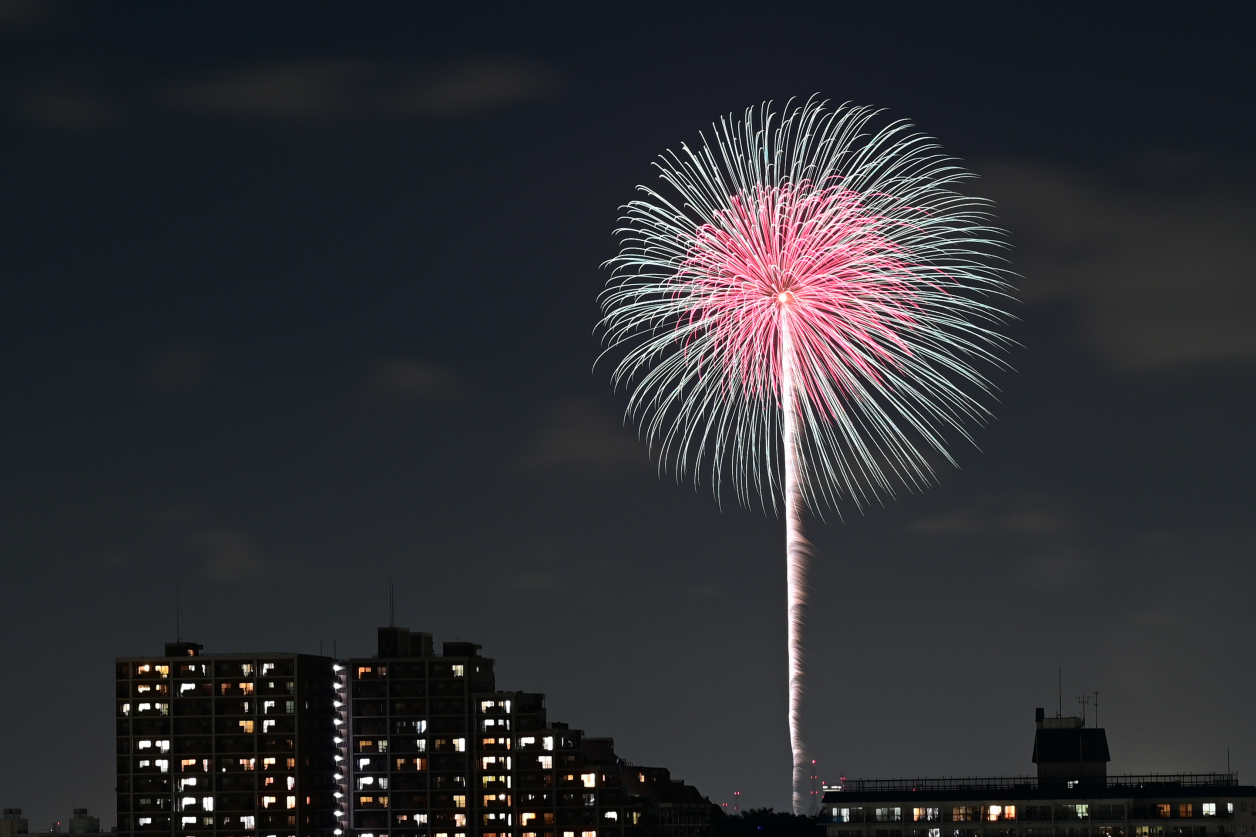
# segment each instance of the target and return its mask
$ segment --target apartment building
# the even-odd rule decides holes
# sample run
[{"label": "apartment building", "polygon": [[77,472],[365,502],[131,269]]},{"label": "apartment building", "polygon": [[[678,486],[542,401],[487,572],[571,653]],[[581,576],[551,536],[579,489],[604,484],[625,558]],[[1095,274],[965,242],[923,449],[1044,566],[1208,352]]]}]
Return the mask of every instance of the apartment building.
[{"label": "apartment building", "polygon": [[344,790],[335,778],[346,751],[336,743],[337,728],[347,723],[334,704],[343,682],[331,657],[286,653],[208,654],[195,642],[166,643],[163,655],[117,658],[116,663],[116,710],[118,831],[120,835],[177,834],[192,837],[332,837],[337,830],[336,795]]},{"label": "apartment building", "polygon": [[1256,833],[1256,786],[1240,785],[1235,773],[1124,775],[1107,775],[1109,752],[1105,729],[1086,726],[1084,718],[1068,717],[1046,718],[1038,708],[1033,756],[1038,775],[982,778],[858,779],[825,789],[822,815],[828,837],[1218,837]]}]

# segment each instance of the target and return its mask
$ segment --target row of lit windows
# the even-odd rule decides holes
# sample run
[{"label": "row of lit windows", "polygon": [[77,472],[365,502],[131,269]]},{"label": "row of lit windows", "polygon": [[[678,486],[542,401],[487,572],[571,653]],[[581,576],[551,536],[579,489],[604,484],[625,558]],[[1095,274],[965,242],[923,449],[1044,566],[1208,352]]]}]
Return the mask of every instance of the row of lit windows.
[{"label": "row of lit windows", "polygon": [[[433,678],[448,677],[462,678],[466,676],[466,664],[437,664],[432,673]],[[384,665],[357,666],[355,680],[388,678],[388,666]],[[408,668],[401,676],[409,675],[407,679],[422,679],[422,675],[418,673],[418,668]]]},{"label": "row of lit windows", "polygon": [[[258,759],[254,757],[248,758],[223,758],[218,761],[223,772],[250,772],[256,770]],[[181,773],[196,772],[210,772],[212,768],[212,759],[181,759],[178,767]],[[138,770],[152,770],[163,773],[170,772],[171,763],[170,759],[160,759],[138,758],[135,763]],[[280,761],[280,757],[265,757],[261,759],[262,770],[266,771],[283,769],[295,770],[295,758],[289,757]]]},{"label": "row of lit windows", "polygon": [[[598,830],[594,829],[577,832],[573,831],[561,831],[561,837],[587,837],[598,837]],[[387,832],[379,833],[368,831],[359,831],[354,833],[354,837],[386,837]],[[431,837],[467,837],[465,832],[442,832],[434,832]],[[540,833],[531,831],[521,832],[520,837],[552,837],[553,832]],[[485,832],[480,837],[512,837],[510,832]]]},{"label": "row of lit windows", "polygon": [[[551,736],[521,736],[516,740],[509,737],[481,737],[480,748],[496,747],[508,750],[515,746],[518,750],[537,749],[545,751],[553,751],[555,747],[555,739]],[[360,738],[355,741],[355,751],[362,753],[387,753],[389,748],[389,738]],[[467,738],[438,738],[432,740],[432,751],[466,752]],[[428,742],[423,737],[413,740],[417,752],[426,752]],[[413,722],[415,730],[426,731],[426,722]]]},{"label": "row of lit windows", "polygon": [[[249,663],[219,662],[217,675],[227,677],[239,676],[244,677],[275,675],[292,675],[294,669],[292,661]],[[171,674],[171,665],[167,663],[144,663],[134,664],[133,668],[128,663],[120,663],[117,668],[118,679],[122,680],[131,677],[138,679],[169,679]],[[189,677],[211,677],[209,663],[180,663],[176,674],[180,678]]]},{"label": "row of lit windows", "polygon": [[[480,738],[480,748],[499,748],[508,750],[515,746],[519,749],[539,749],[551,752],[554,748],[554,738],[550,736],[541,737],[531,736],[521,736],[516,740],[509,737],[494,736]],[[359,752],[367,752],[384,753],[388,751],[389,739],[358,738],[355,743],[355,749]],[[432,740],[432,751],[466,752],[466,738],[445,738]],[[425,752],[427,748],[427,739],[416,739],[415,743],[418,752]],[[426,721],[401,723],[412,724],[416,730],[426,731]]]},{"label": "row of lit windows", "polygon": [[[950,806],[948,821],[960,822],[995,821],[1017,821],[1017,807],[1013,805],[990,805],[986,806]],[[1151,805],[1150,815],[1159,818],[1195,818],[1197,809],[1195,803],[1157,803]],[[1091,804],[1064,804],[1055,812],[1056,819],[1091,819]],[[900,807],[870,808],[872,822],[902,822],[904,809]],[[942,809],[935,807],[915,807],[910,809],[910,820],[917,822],[940,822]],[[835,822],[859,822],[863,814],[863,808],[832,807],[831,816]],[[1052,814],[1049,806],[1029,806],[1020,818],[1032,820],[1051,820]],[[1203,802],[1198,806],[1198,816],[1206,818],[1218,816],[1218,802]],[[1118,813],[1104,810],[1098,817],[1124,819],[1123,809]],[[1225,803],[1226,814],[1234,814],[1234,803]],[[1119,806],[1099,806],[1106,808]]]}]

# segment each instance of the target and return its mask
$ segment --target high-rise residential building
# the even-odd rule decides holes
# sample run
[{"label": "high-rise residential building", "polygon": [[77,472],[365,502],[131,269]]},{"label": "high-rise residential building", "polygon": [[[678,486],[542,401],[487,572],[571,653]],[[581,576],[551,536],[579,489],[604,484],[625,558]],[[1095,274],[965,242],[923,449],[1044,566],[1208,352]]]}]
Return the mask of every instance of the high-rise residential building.
[{"label": "high-rise residential building", "polygon": [[391,626],[378,630],[377,656],[343,661],[321,656],[286,653],[206,654],[196,643],[168,643],[162,656],[117,658],[118,833],[124,837],[516,837],[709,837],[713,805],[693,787],[672,779],[665,769],[635,766],[617,757],[610,738],[590,738],[546,717],[543,694],[497,690],[492,659],[481,656],[479,644],[446,641],[437,655],[431,635]]},{"label": "high-rise residential building", "polygon": [[167,643],[163,655],[117,658],[116,663],[117,782],[118,832],[126,837],[163,834],[190,837],[332,837],[337,832],[336,805],[348,789],[336,766],[348,757],[336,729],[348,723],[335,703],[344,680],[330,657],[289,653],[204,654],[197,643]]},{"label": "high-rise residential building", "polygon": [[1085,717],[1048,717],[1038,708],[1033,756],[1038,775],[982,778],[856,779],[825,789],[823,819],[829,837],[1226,837],[1256,833],[1256,787],[1240,785],[1234,773],[1122,775],[1108,775],[1109,752],[1105,729],[1085,724]]},{"label": "high-rise residential building", "polygon": [[446,641],[436,656],[431,635],[391,626],[379,629],[377,656],[346,661],[351,693],[350,826],[354,837],[701,837],[710,833],[712,805],[693,788],[671,779],[664,769],[635,767],[615,756],[610,739],[585,739],[580,731],[547,720],[543,694],[497,690],[492,659],[481,656],[479,644]]}]

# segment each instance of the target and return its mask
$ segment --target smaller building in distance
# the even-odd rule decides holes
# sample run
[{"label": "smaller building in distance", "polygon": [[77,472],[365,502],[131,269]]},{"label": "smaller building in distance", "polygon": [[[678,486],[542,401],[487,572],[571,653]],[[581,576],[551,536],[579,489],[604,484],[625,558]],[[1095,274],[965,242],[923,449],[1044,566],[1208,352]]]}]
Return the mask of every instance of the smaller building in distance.
[{"label": "smaller building in distance", "polygon": [[1046,718],[1038,708],[1033,755],[1037,776],[952,779],[932,778],[898,780],[858,779],[825,789],[822,816],[829,837],[1216,837],[1256,833],[1256,786],[1240,786],[1236,774],[1106,775],[1110,757],[1104,728],[1087,727],[1081,717]]}]

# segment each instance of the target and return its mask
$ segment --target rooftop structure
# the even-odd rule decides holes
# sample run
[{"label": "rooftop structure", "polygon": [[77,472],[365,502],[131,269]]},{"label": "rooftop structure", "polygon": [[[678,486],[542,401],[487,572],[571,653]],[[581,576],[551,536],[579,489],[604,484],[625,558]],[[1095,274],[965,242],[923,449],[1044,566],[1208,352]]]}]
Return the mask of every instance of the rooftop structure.
[{"label": "rooftop structure", "polygon": [[1038,775],[1002,777],[893,779],[853,779],[825,789],[822,817],[829,837],[1053,837],[1207,837],[1256,833],[1256,786],[1243,786],[1235,773],[1107,775],[1110,757],[1104,728],[1086,727],[1083,718],[1045,718],[1042,708],[1037,710],[1033,758]]}]

